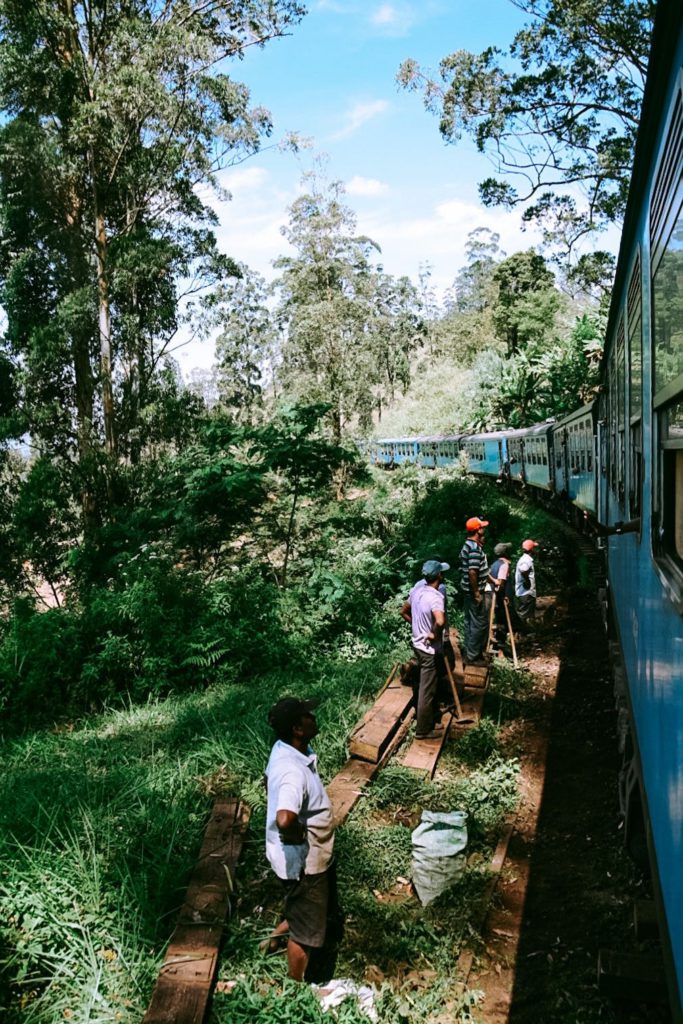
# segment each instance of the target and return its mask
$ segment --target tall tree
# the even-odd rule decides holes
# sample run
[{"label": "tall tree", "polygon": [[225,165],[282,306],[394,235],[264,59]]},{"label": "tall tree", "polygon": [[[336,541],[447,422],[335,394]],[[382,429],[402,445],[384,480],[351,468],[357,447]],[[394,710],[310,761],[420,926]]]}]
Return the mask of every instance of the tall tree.
[{"label": "tall tree", "polygon": [[214,330],[217,326],[215,376],[219,399],[237,419],[248,419],[253,411],[262,401],[265,388],[272,383],[276,355],[277,331],[273,314],[268,304],[268,287],[264,278],[244,265],[239,265],[240,276],[220,284],[210,295],[204,305],[209,315],[205,329]]},{"label": "tall tree", "polygon": [[277,315],[283,330],[281,377],[287,391],[295,397],[329,404],[328,417],[334,439],[339,444],[344,427],[356,416],[365,422],[374,406],[398,381],[394,350],[388,362],[386,356],[392,340],[387,337],[385,315],[392,305],[399,316],[406,306],[396,293],[406,286],[391,286],[370,259],[379,246],[369,238],[357,235],[355,218],[351,210],[342,202],[343,188],[339,182],[327,183],[314,174],[305,177],[308,188],[291,206],[289,225],[282,230],[295,255],[281,257],[275,264],[282,274],[275,284],[280,296]]},{"label": "tall tree", "polygon": [[494,280],[494,272],[497,265],[506,255],[499,247],[500,236],[486,228],[480,227],[469,233],[465,248],[468,263],[457,273],[452,289],[453,305],[459,312],[475,312],[480,313],[493,304],[497,289]]},{"label": "tall tree", "polygon": [[[2,236],[0,251],[0,299],[9,319],[4,343],[19,365],[27,424],[40,446],[86,464],[102,447],[109,457],[137,456],[145,432],[138,430],[149,385],[178,326],[181,280],[192,290],[235,269],[218,251],[212,229],[215,218],[196,186],[216,186],[218,170],[258,148],[260,138],[272,130],[266,110],[250,108],[248,90],[229,76],[224,62],[286,30],[304,11],[295,0],[71,0],[0,0],[0,102],[5,118],[0,134],[0,197]],[[86,516],[94,495],[82,495]]]},{"label": "tall tree", "polygon": [[493,326],[498,337],[506,344],[508,354],[512,355],[532,345],[538,346],[552,334],[556,314],[563,298],[555,286],[554,274],[548,269],[544,258],[533,250],[514,254],[497,265],[492,277],[499,290],[493,308]]},{"label": "tall tree", "polygon": [[411,358],[415,352],[428,338],[428,326],[423,304],[425,292],[421,297],[408,277],[397,278],[378,272],[372,281],[373,293],[367,343],[370,362],[368,369],[368,378],[372,387],[372,400],[362,404],[359,415],[359,425],[362,430],[369,429],[372,424],[372,411],[376,411],[380,420],[383,406],[393,402],[398,391],[405,392],[409,386],[411,373]]},{"label": "tall tree", "polygon": [[411,59],[402,64],[397,78],[404,87],[422,91],[426,107],[440,117],[440,131],[447,142],[456,143],[464,134],[473,138],[479,150],[490,155],[497,173],[479,185],[485,205],[524,206],[524,219],[542,224],[547,239],[568,254],[583,235],[619,218],[623,214],[646,73],[655,0],[511,0],[531,20],[515,36],[506,52],[492,46],[478,54],[458,49],[441,61],[438,77],[430,74]]}]

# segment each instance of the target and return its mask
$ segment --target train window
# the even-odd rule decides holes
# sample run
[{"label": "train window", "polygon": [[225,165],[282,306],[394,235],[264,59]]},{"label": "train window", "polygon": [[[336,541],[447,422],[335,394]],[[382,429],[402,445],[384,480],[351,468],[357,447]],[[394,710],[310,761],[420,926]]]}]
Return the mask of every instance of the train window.
[{"label": "train window", "polygon": [[679,97],[654,189],[651,215],[652,233],[652,340],[656,453],[653,495],[654,507],[653,547],[657,561],[669,584],[668,591],[683,612],[683,307],[681,303],[683,276],[683,147]]},{"label": "train window", "polygon": [[614,349],[610,355],[609,372],[608,412],[609,426],[609,451],[608,460],[610,489],[616,494],[617,480],[616,476],[617,458],[617,420],[616,397],[617,392],[616,381],[616,362]]},{"label": "train window", "polygon": [[655,406],[659,401],[664,401],[683,389],[683,318],[681,314],[681,276],[683,272],[683,203],[678,209],[678,216],[653,278],[654,330],[654,350]]},{"label": "train window", "polygon": [[616,383],[617,391],[616,398],[617,420],[617,466],[616,470],[617,478],[617,493],[620,505],[624,504],[625,486],[625,398],[626,392],[625,369],[625,337],[623,319],[619,324],[617,334],[616,369]]},{"label": "train window", "polygon": [[629,368],[629,414],[631,421],[642,415],[642,308],[640,271],[640,258],[637,258],[631,277],[628,291],[627,310],[628,314]]},{"label": "train window", "polygon": [[580,439],[580,469],[583,474],[586,470],[586,450],[585,433],[583,428],[581,428]]},{"label": "train window", "polygon": [[661,536],[665,552],[674,558],[683,567],[683,397],[676,403],[671,405],[663,415],[663,435],[661,443],[663,490]]}]

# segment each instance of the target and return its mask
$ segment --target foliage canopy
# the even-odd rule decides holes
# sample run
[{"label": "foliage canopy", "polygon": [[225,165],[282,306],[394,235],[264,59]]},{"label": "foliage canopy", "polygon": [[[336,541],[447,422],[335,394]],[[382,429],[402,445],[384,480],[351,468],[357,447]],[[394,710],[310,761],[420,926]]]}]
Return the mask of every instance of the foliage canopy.
[{"label": "foliage canopy", "polygon": [[516,34],[506,52],[492,46],[477,54],[460,49],[443,58],[436,77],[409,58],[397,73],[401,86],[422,92],[426,108],[439,116],[440,131],[447,142],[456,143],[464,135],[471,136],[480,151],[490,155],[497,175],[480,182],[480,195],[485,205],[524,206],[524,221],[540,223],[547,239],[568,254],[583,235],[621,218],[624,210],[647,65],[654,9],[653,0],[511,0],[531,20]]}]

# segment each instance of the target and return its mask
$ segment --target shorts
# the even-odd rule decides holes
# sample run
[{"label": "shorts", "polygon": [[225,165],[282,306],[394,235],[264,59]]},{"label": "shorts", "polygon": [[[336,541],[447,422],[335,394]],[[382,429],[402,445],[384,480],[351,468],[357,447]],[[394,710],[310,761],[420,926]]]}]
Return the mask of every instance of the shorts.
[{"label": "shorts", "polygon": [[284,910],[284,915],[289,925],[289,934],[294,941],[303,946],[319,948],[324,945],[326,936],[329,898],[329,885],[328,870],[312,875],[303,875],[299,881],[291,880],[282,880],[286,891]]}]

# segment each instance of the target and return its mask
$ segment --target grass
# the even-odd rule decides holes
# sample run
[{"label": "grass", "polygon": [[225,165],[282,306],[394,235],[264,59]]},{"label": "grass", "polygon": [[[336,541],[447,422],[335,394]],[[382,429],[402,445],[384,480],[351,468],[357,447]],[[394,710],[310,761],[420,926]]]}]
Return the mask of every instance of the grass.
[{"label": "grass", "polygon": [[[261,828],[264,798],[261,776],[273,738],[264,716],[278,694],[297,692],[306,696],[322,692],[325,665],[313,663],[307,676],[292,678],[281,672],[260,680],[258,693],[235,684],[216,687],[207,692],[107,713],[59,731],[34,733],[4,743],[0,799],[0,980],[4,979],[0,1003],[5,1022],[139,1021],[149,998],[161,950],[170,933],[197,852],[216,784],[249,800],[255,810],[249,857],[262,860]],[[321,770],[326,778],[334,774],[346,758],[345,738],[386,669],[386,655],[336,667],[334,694],[328,694],[319,712],[322,730],[320,749]]]},{"label": "grass", "polygon": [[[4,1024],[131,1024],[142,1019],[216,792],[234,793],[252,805],[252,825],[239,870],[240,888],[221,967],[221,978],[238,982],[230,994],[216,994],[211,1024],[323,1020],[318,1004],[308,988],[288,985],[283,957],[264,957],[257,947],[279,916],[282,894],[266,863],[262,843],[266,799],[261,777],[273,737],[265,720],[268,707],[282,694],[320,697],[318,750],[321,775],[329,781],[346,760],[346,739],[397,656],[407,653],[405,628],[401,625],[373,644],[345,633],[341,647],[319,651],[302,670],[279,669],[247,683],[224,681],[205,691],[113,710],[50,730],[35,731],[2,742],[3,773],[0,779],[0,1012]],[[501,753],[496,722],[503,712],[483,722],[444,754],[434,783],[396,765],[386,766],[337,835],[340,893],[348,924],[336,972],[360,982],[375,979],[379,1022],[424,1022],[447,1010],[450,1019],[469,1019],[476,996],[453,1002],[454,972],[459,950],[471,939],[487,877],[486,867],[502,825],[517,801],[517,762]],[[439,475],[405,474],[378,484],[385,492],[379,512],[401,539],[396,551],[411,550],[400,570],[409,582],[415,565],[434,550],[452,562],[461,537],[460,514],[453,511],[453,496],[477,509],[484,507],[481,485],[441,482]],[[424,910],[398,879],[410,877],[410,833],[423,808],[468,811],[468,866],[454,888]],[[521,712],[529,679],[496,664],[493,691],[505,712]],[[510,510],[496,497],[498,529],[520,535],[529,525],[517,508]],[[350,1000],[338,1010],[337,1019],[351,1023],[363,1018]],[[393,624],[400,599],[389,601]]]},{"label": "grass", "polygon": [[[312,664],[307,678],[276,675],[262,679],[257,694],[231,683],[204,693],[107,713],[59,731],[37,733],[6,742],[0,792],[2,874],[0,878],[0,969],[12,988],[0,1004],[6,1024],[46,1024],[140,1020],[149,999],[163,946],[171,931],[217,786],[237,793],[253,806],[252,827],[240,868],[241,892],[226,944],[223,972],[240,983],[230,995],[215,999],[214,1024],[238,1020],[316,1020],[309,990],[297,990],[293,1005],[303,1016],[287,1018],[277,996],[285,980],[285,959],[260,955],[257,946],[277,919],[282,897],[263,856],[264,793],[260,776],[272,742],[264,714],[279,692],[321,693],[321,665]],[[445,758],[436,783],[394,764],[385,767],[337,836],[341,898],[348,920],[337,972],[364,981],[375,969],[393,982],[378,1000],[379,1020],[417,1021],[452,988],[454,965],[486,882],[485,866],[501,823],[516,801],[516,762],[503,760],[495,751],[495,728],[485,721]],[[422,808],[468,810],[472,863],[454,889],[426,909],[396,887],[410,875],[410,832]],[[323,776],[330,779],[346,758],[345,738],[387,670],[386,657],[335,666],[335,685],[320,706],[320,759]],[[412,971],[437,972],[428,986],[403,993],[401,978]],[[356,1010],[349,1001],[340,1019],[353,1021]]]}]

